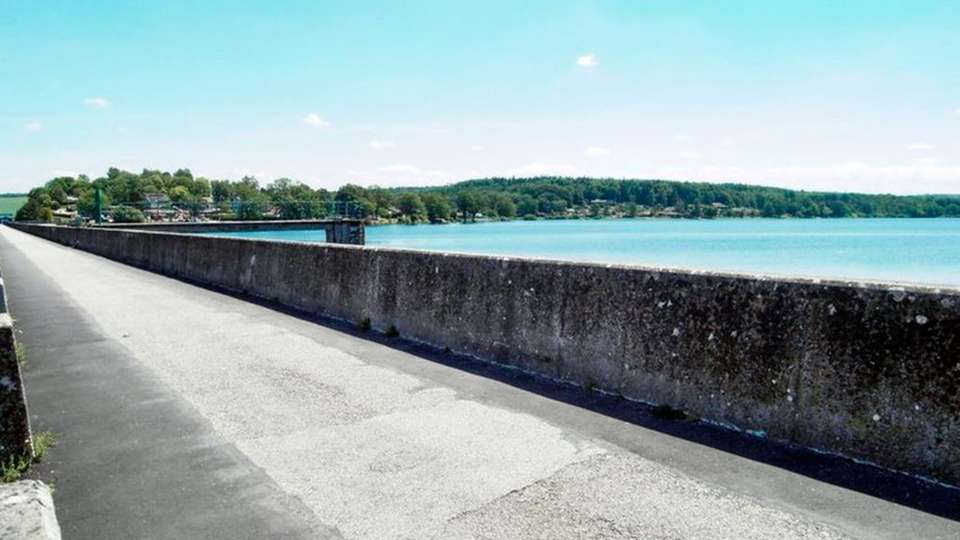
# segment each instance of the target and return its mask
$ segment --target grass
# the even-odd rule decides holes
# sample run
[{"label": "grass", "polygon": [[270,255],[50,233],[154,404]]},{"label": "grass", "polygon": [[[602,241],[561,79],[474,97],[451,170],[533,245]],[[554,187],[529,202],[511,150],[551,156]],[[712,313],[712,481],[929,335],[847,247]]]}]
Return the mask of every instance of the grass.
[{"label": "grass", "polygon": [[371,321],[369,317],[364,317],[358,324],[359,329],[364,332],[370,331],[371,327]]},{"label": "grass", "polygon": [[27,362],[26,357],[26,351],[25,346],[21,343],[17,343],[15,347],[15,351],[16,359],[21,368],[25,367]]},{"label": "grass", "polygon": [[11,456],[9,462],[0,463],[0,483],[7,483],[19,481],[29,467],[31,461],[25,456]]},{"label": "grass", "polygon": [[46,454],[48,449],[56,445],[56,437],[54,433],[47,431],[34,434],[32,441],[33,452],[32,456],[23,455],[15,456],[11,456],[9,460],[0,464],[0,483],[4,483],[15,482],[21,479],[32,463],[40,462]]},{"label": "grass", "polygon": [[684,411],[667,405],[657,405],[651,410],[654,417],[666,420],[675,421],[694,421],[696,419]]},{"label": "grass", "polygon": [[5,213],[14,214],[27,202],[27,196],[23,195],[19,195],[15,196],[0,196],[0,214]]},{"label": "grass", "polygon": [[49,431],[36,433],[33,438],[33,461],[38,462],[42,460],[49,448],[56,445],[56,437],[54,433]]}]

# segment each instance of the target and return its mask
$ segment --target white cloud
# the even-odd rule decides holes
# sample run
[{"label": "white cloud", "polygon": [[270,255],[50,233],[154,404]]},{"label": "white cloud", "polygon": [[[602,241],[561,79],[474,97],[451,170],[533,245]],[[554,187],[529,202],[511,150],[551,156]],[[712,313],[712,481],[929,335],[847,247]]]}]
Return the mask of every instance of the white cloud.
[{"label": "white cloud", "polygon": [[682,159],[693,160],[697,160],[702,158],[703,156],[701,153],[693,151],[686,151],[678,153]]},{"label": "white cloud", "polygon": [[100,97],[92,97],[84,100],[84,103],[89,107],[99,109],[104,109],[110,107],[110,102],[106,98]]},{"label": "white cloud", "polygon": [[574,165],[562,163],[541,163],[537,162],[528,164],[507,170],[504,176],[511,177],[519,177],[545,175],[571,175],[575,173],[577,169]]},{"label": "white cloud", "polygon": [[401,164],[394,164],[382,167],[381,166],[378,170],[382,172],[395,173],[401,173],[416,174],[422,171],[421,169],[412,165],[400,163]]},{"label": "white cloud", "polygon": [[370,148],[377,150],[388,149],[397,147],[395,143],[391,141],[385,141],[376,139],[372,139],[369,143]]},{"label": "white cloud", "polygon": [[475,152],[481,152],[485,150],[485,147],[481,145],[472,145],[470,149]]},{"label": "white cloud", "polygon": [[607,148],[603,147],[591,146],[584,151],[584,156],[592,158],[597,158],[609,156],[612,152]]},{"label": "white cloud", "polygon": [[25,131],[30,132],[36,132],[40,131],[43,127],[42,123],[38,121],[32,121],[25,123],[23,127]]},{"label": "white cloud", "polygon": [[303,118],[303,122],[308,125],[320,128],[330,127],[332,125],[328,121],[316,113],[309,113]]},{"label": "white cloud", "polygon": [[681,134],[677,134],[672,137],[672,140],[676,143],[680,144],[684,144],[689,142],[691,141],[691,137],[687,135]]},{"label": "white cloud", "polygon": [[444,135],[450,133],[451,129],[446,126],[438,124],[411,124],[409,125],[401,125],[393,127],[396,130],[405,133],[432,135]]},{"label": "white cloud", "polygon": [[925,151],[932,150],[936,147],[928,143],[922,142],[915,142],[908,145],[907,148],[914,151]]},{"label": "white cloud", "polygon": [[598,66],[599,64],[598,60],[595,54],[591,53],[579,56],[576,61],[578,66],[586,68],[592,68]]},{"label": "white cloud", "polygon": [[446,172],[442,170],[426,169],[405,163],[397,163],[377,168],[377,175],[361,175],[380,185],[397,186],[428,185],[433,185],[449,181],[451,176]]},{"label": "white cloud", "polygon": [[956,179],[960,177],[960,166],[950,165],[916,163],[895,163],[875,164],[853,161],[820,166],[791,166],[768,169],[761,177],[769,183],[774,182],[793,187],[802,187],[808,189],[822,189],[852,191],[892,193],[949,193],[956,192]]},{"label": "white cloud", "polygon": [[954,114],[957,116],[960,116],[960,108],[958,108],[954,110]]},{"label": "white cloud", "polygon": [[441,170],[425,169],[408,164],[401,163],[380,167],[378,171],[382,172],[406,175],[410,175],[434,178],[447,176],[446,172]]}]

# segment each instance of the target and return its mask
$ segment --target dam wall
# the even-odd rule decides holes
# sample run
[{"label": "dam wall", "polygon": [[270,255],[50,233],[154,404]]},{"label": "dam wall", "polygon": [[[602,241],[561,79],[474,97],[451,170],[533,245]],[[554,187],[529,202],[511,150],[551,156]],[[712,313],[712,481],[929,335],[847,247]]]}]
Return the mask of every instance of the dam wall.
[{"label": "dam wall", "polygon": [[883,466],[960,485],[960,290],[798,279],[781,279],[649,268],[315,244],[305,244],[113,229],[77,228],[13,223],[16,228],[56,242],[159,273],[273,301],[306,312],[357,322],[368,318],[375,329],[396,328],[403,337],[629,398],[674,407],[699,417],[781,441],[874,462]]},{"label": "dam wall", "polygon": [[362,245],[365,243],[365,226],[361,219],[336,219],[302,220],[269,220],[186,222],[113,223],[96,225],[98,228],[189,233],[213,233],[276,230],[326,230],[326,241],[330,243]]}]

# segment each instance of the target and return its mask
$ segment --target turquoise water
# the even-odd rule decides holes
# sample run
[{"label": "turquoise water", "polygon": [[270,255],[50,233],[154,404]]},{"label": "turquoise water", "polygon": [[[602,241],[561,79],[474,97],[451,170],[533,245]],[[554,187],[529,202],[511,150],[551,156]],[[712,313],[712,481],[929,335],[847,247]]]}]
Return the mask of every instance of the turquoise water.
[{"label": "turquoise water", "polygon": [[[899,281],[960,286],[960,219],[851,219],[829,220],[730,219],[708,220],[624,219],[620,220],[573,220],[500,222],[494,223],[407,226],[395,225],[367,227],[367,245],[428,250],[517,256],[545,257],[572,260],[676,267],[729,272],[763,273],[778,275]],[[258,231],[223,235],[295,241],[324,242],[324,231]]]}]

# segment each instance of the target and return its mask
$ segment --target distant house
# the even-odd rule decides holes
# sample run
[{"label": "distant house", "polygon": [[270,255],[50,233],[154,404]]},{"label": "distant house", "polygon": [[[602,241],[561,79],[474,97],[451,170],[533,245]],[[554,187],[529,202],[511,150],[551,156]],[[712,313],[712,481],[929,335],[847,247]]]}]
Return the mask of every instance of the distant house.
[{"label": "distant house", "polygon": [[143,210],[143,214],[148,218],[155,221],[169,221],[176,214],[176,210],[170,207],[170,200],[167,195],[160,193],[149,193],[144,196]]},{"label": "distant house", "polygon": [[168,196],[162,193],[149,193],[144,196],[145,202],[144,209],[159,209],[169,205],[170,204],[170,200]]}]

